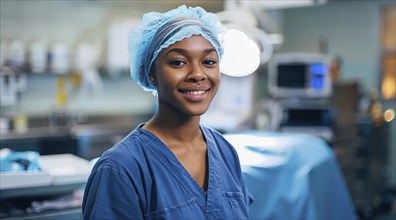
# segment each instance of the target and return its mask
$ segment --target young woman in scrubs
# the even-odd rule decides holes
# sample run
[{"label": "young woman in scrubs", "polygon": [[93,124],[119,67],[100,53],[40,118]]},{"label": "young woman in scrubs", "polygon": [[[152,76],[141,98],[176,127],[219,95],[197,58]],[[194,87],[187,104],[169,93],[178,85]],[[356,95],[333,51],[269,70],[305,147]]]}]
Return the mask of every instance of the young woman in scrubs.
[{"label": "young woman in scrubs", "polygon": [[89,178],[84,195],[83,206],[83,219],[248,219],[248,207],[252,200],[245,186],[237,153],[231,145],[216,131],[200,124],[200,116],[206,112],[218,89],[221,76],[219,64],[223,51],[220,36],[223,30],[215,15],[207,12],[199,7],[194,8],[182,6],[165,13],[152,12],[144,15],[141,24],[132,31],[129,40],[129,51],[131,55],[131,77],[146,90],[156,92],[158,99],[158,111],[149,121],[140,125],[113,147],[104,153],[95,165]]}]

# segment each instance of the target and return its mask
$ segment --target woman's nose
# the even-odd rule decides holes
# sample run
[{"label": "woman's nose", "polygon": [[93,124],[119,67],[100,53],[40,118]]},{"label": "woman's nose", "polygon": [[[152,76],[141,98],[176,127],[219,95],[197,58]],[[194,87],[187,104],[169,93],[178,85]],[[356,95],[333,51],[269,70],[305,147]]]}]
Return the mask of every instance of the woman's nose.
[{"label": "woman's nose", "polygon": [[187,82],[188,81],[196,82],[205,80],[207,77],[205,73],[203,72],[202,68],[198,65],[193,65],[189,73],[186,78]]}]

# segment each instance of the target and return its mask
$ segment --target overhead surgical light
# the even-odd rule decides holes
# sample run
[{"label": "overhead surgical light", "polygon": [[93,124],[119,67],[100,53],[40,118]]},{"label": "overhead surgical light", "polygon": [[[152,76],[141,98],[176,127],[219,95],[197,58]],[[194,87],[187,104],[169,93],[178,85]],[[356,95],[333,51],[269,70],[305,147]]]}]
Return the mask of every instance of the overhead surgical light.
[{"label": "overhead surgical light", "polygon": [[224,11],[217,13],[219,19],[227,29],[227,30],[223,38],[224,42],[224,56],[220,67],[222,72],[227,75],[239,77],[248,75],[255,72],[260,65],[268,62],[272,55],[273,49],[271,41],[265,31],[257,27],[257,21],[254,14],[247,10],[240,9],[242,10],[236,10]]},{"label": "overhead surgical light", "polygon": [[220,65],[221,72],[227,75],[238,77],[246,76],[252,73],[259,67],[260,63],[260,50],[257,44],[252,40],[243,32],[239,30],[233,29],[228,29],[224,36],[224,55],[222,61]]},{"label": "overhead surgical light", "polygon": [[241,6],[249,8],[264,8],[268,10],[273,10],[289,8],[303,7],[312,6],[317,6],[325,4],[329,1],[327,0],[272,0],[252,1],[230,0],[225,0],[225,8],[230,8],[241,7]]}]

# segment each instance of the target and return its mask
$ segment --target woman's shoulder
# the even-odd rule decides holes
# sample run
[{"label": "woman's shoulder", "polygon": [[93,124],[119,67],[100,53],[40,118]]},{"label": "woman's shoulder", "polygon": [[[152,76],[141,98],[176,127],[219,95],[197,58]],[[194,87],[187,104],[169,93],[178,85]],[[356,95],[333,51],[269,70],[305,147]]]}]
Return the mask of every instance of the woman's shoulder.
[{"label": "woman's shoulder", "polygon": [[141,132],[137,129],[135,129],[127,135],[124,138],[102,154],[95,164],[94,170],[105,168],[112,169],[119,172],[127,172],[142,165],[142,163],[145,163],[146,151],[144,141],[142,140],[142,136]]},{"label": "woman's shoulder", "polygon": [[119,156],[120,157],[132,156],[132,157],[141,150],[142,150],[143,144],[144,146],[141,135],[142,136],[141,132],[137,129],[135,129],[132,131],[121,140],[118,142],[116,144],[106,151],[104,153],[102,156],[106,156],[109,157],[115,155]]}]

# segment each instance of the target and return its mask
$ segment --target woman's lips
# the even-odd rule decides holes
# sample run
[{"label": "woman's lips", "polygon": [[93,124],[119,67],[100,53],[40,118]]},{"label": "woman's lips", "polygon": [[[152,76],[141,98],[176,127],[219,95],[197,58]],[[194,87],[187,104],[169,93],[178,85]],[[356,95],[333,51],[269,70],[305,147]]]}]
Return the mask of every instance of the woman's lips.
[{"label": "woman's lips", "polygon": [[199,101],[203,101],[205,99],[208,92],[209,91],[212,89],[210,88],[205,90],[204,89],[196,90],[198,89],[190,90],[179,90],[184,96],[187,100],[196,102]]},{"label": "woman's lips", "polygon": [[182,91],[183,93],[188,94],[195,95],[199,95],[204,93],[208,91],[209,90],[199,90],[197,91]]}]

